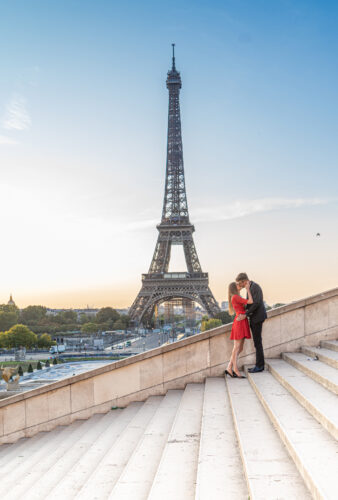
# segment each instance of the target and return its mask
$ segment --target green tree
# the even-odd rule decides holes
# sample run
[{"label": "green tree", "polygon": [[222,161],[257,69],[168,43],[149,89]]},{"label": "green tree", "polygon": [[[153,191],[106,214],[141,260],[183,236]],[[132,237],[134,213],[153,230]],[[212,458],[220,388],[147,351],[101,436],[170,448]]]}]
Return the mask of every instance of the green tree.
[{"label": "green tree", "polygon": [[286,304],[284,303],[277,303],[272,306],[273,309],[284,306]]},{"label": "green tree", "polygon": [[25,308],[21,311],[21,315],[20,319],[23,324],[35,324],[46,318],[47,309],[43,306],[38,306],[32,305],[34,306],[29,306]]},{"label": "green tree", "polygon": [[119,319],[121,320],[124,325],[125,330],[129,325],[130,321],[130,317],[128,315],[122,314],[121,314]]},{"label": "green tree", "polygon": [[20,365],[18,370],[18,374],[21,376],[23,376],[23,370],[21,365]]},{"label": "green tree", "polygon": [[112,321],[114,322],[121,318],[120,317],[119,313],[117,311],[111,307],[104,307],[99,310],[96,316],[96,322],[99,323],[104,323],[108,321]]},{"label": "green tree", "polygon": [[38,361],[37,366],[37,370],[42,370],[42,365],[40,361]]},{"label": "green tree", "polygon": [[32,364],[29,364],[28,369],[28,373],[33,373],[33,369]]},{"label": "green tree", "polygon": [[59,313],[54,317],[54,321],[60,324],[65,324],[63,325],[72,324],[76,324],[77,322],[77,314],[75,311],[71,310],[64,310],[66,311],[62,311]]},{"label": "green tree", "polygon": [[19,317],[19,310],[16,306],[4,304],[0,304],[0,331],[5,331],[12,327],[13,325],[17,324]]},{"label": "green tree", "polygon": [[216,318],[221,320],[222,324],[225,324],[232,323],[234,319],[234,315],[230,315],[228,311],[221,311],[220,313],[216,314]]},{"label": "green tree", "polygon": [[18,324],[9,329],[7,333],[8,347],[15,347],[17,348],[21,346],[29,348],[37,344],[37,338],[36,334],[31,331],[26,325]]},{"label": "green tree", "polygon": [[48,358],[45,365],[46,368],[50,367],[50,362]]},{"label": "green tree", "polygon": [[78,322],[81,324],[87,323],[88,321],[88,315],[84,313],[80,313]]},{"label": "green tree", "polygon": [[38,339],[37,344],[39,348],[50,348],[52,344],[52,339],[50,335],[46,333],[44,333],[38,337]]},{"label": "green tree", "polygon": [[222,321],[219,319],[216,318],[212,318],[205,321],[202,321],[202,325],[201,328],[202,332],[215,328],[222,325]]},{"label": "green tree", "polygon": [[0,332],[0,348],[7,348],[8,346],[8,336],[7,332]]},{"label": "green tree", "polygon": [[97,332],[98,330],[98,326],[97,324],[92,322],[90,322],[83,324],[81,327],[81,332],[83,333],[87,333],[92,334]]},{"label": "green tree", "polygon": [[123,330],[125,329],[125,325],[123,321],[120,319],[118,319],[118,320],[114,322],[113,327],[114,330]]}]

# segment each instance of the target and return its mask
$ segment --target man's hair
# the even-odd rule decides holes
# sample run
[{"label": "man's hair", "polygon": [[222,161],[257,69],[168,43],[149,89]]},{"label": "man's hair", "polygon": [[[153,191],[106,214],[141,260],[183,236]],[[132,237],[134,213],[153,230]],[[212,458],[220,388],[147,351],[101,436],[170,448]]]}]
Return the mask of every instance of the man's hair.
[{"label": "man's hair", "polygon": [[248,275],[245,273],[239,273],[236,278],[236,282],[242,281],[245,280],[249,280]]}]

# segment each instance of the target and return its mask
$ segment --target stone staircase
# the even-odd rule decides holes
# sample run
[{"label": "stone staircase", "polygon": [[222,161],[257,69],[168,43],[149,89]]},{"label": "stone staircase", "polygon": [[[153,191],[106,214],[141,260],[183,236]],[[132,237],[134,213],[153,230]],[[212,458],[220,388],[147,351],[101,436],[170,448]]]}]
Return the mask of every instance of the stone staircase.
[{"label": "stone staircase", "polygon": [[78,420],[68,427],[61,427],[0,447],[0,499],[53,499],[178,500],[261,499],[267,500],[338,499],[338,341],[324,341],[320,348],[304,347],[301,352],[283,354],[282,359],[267,360],[267,371],[250,375],[245,379],[207,378],[204,384],[188,384],[184,390],[169,390],[165,396],[151,396],[144,403],[136,402],[130,404],[124,409],[115,409],[105,414],[97,414],[87,420]]}]

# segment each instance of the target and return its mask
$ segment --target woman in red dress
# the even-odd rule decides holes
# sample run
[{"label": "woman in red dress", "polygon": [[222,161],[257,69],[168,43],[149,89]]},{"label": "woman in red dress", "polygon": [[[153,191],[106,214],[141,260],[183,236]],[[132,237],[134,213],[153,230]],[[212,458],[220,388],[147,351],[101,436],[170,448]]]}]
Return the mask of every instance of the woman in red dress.
[{"label": "woman in red dress", "polygon": [[236,313],[232,328],[230,339],[235,341],[231,357],[227,368],[224,372],[232,377],[244,378],[246,377],[240,375],[237,364],[237,360],[238,356],[243,349],[244,342],[245,338],[251,338],[250,328],[247,318],[240,320],[237,319],[240,314],[245,314],[245,305],[254,303],[252,297],[250,290],[250,284],[248,281],[246,287],[249,299],[243,299],[239,293],[240,289],[234,281],[229,286],[228,296],[229,298],[229,310],[230,314]]}]

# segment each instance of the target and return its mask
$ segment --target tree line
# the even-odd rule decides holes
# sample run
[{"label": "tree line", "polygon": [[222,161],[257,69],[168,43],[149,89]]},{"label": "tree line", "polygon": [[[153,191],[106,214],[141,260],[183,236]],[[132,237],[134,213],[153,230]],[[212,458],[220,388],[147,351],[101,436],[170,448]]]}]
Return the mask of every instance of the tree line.
[{"label": "tree line", "polygon": [[88,319],[88,315],[82,314],[79,319],[76,312],[72,310],[61,311],[55,315],[47,314],[47,308],[43,306],[29,306],[21,310],[15,305],[2,304],[0,307],[0,348],[10,348],[23,346],[29,348],[33,347],[48,348],[52,345],[53,341],[51,336],[59,332],[76,331],[80,331],[87,334],[95,334],[96,332],[108,330],[123,330],[127,328],[129,324],[129,317],[118,313],[115,309],[108,307],[101,308],[96,315]]}]

